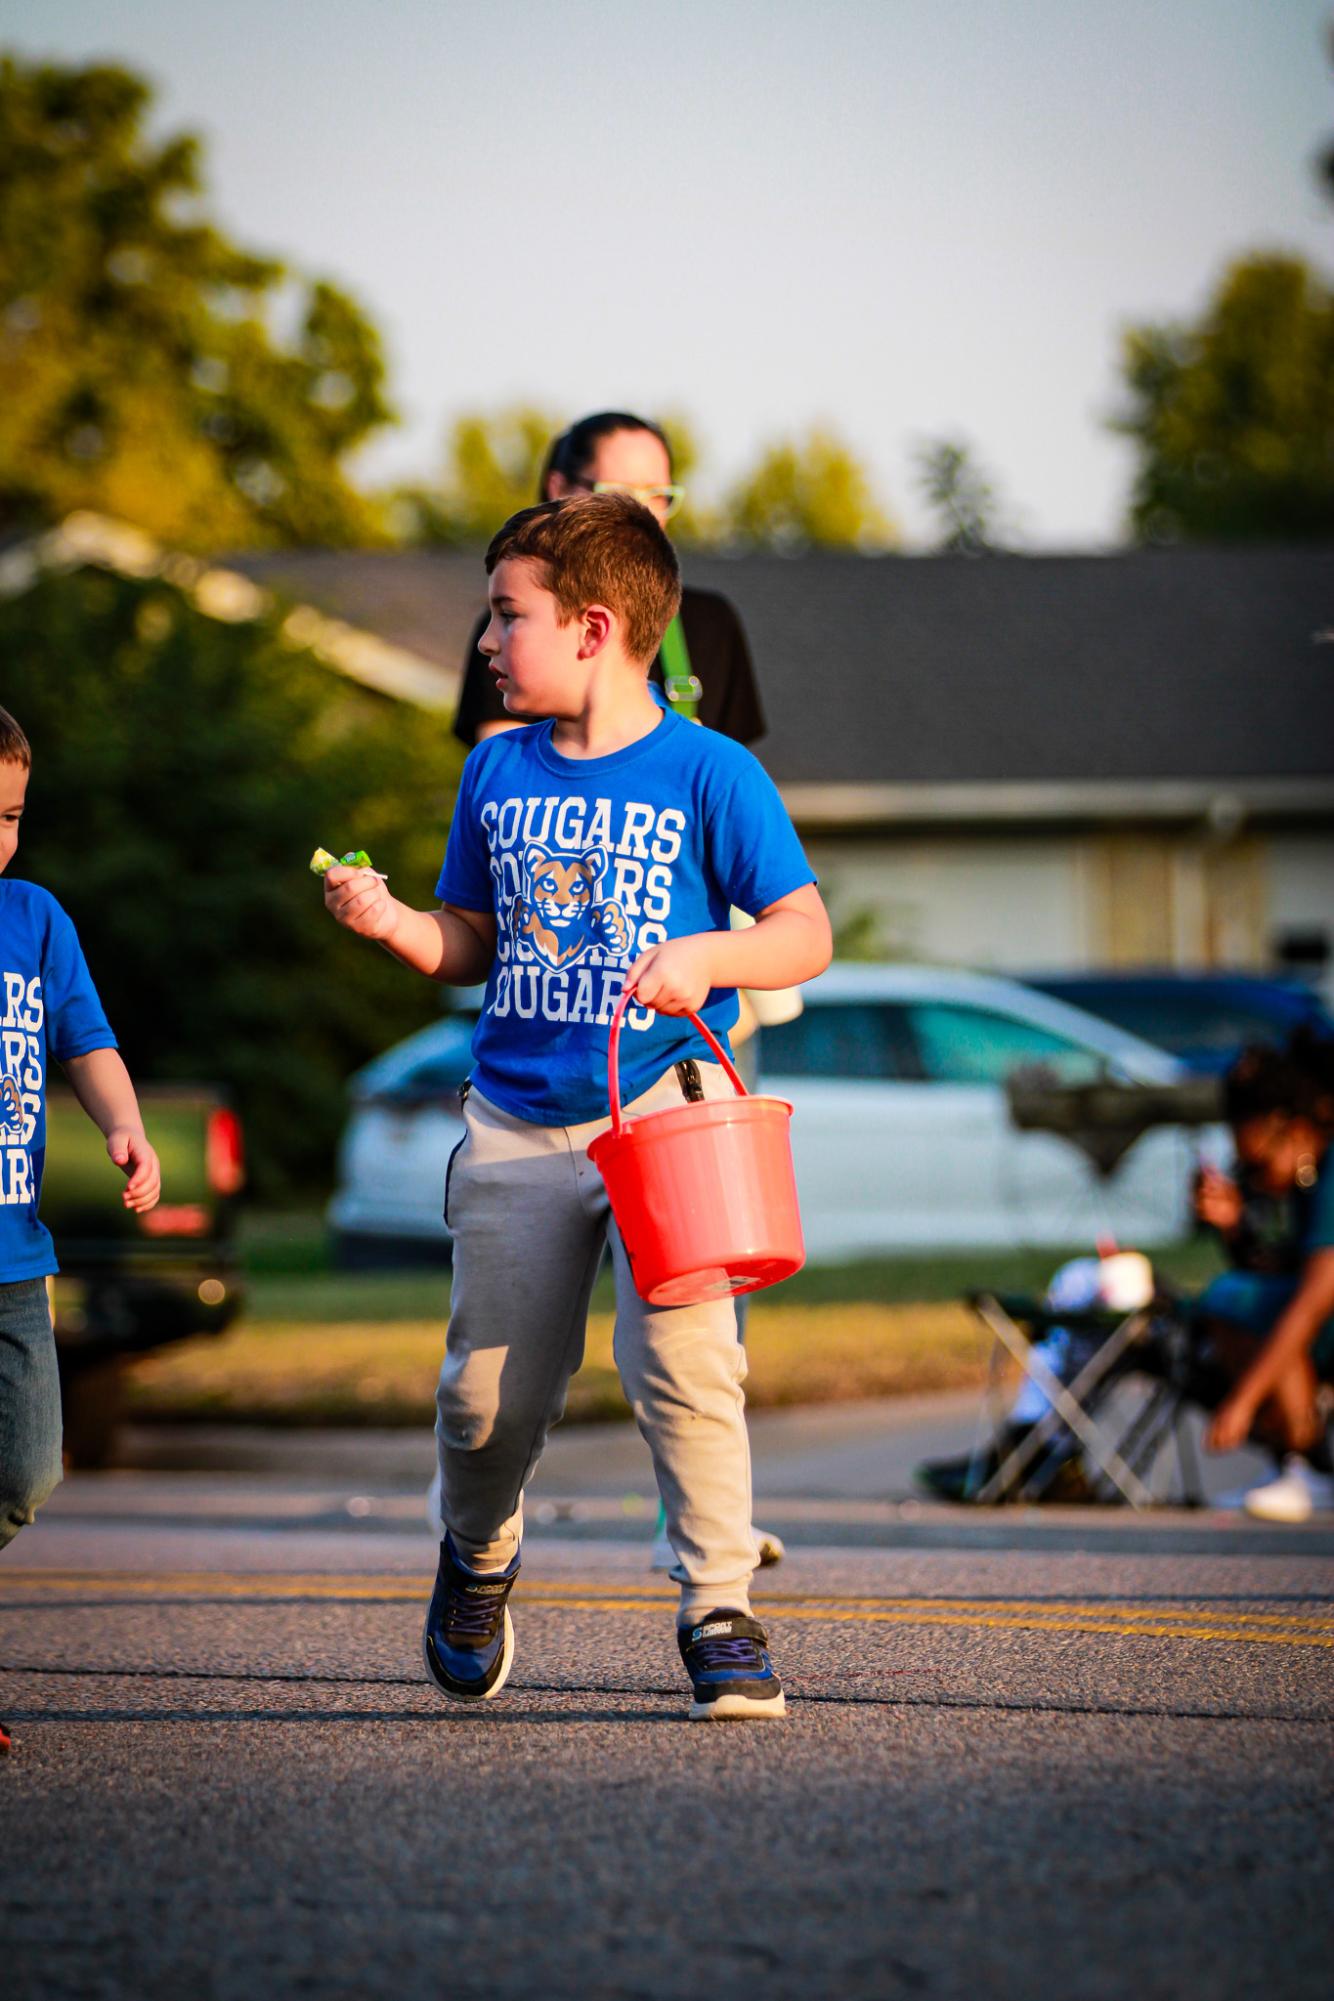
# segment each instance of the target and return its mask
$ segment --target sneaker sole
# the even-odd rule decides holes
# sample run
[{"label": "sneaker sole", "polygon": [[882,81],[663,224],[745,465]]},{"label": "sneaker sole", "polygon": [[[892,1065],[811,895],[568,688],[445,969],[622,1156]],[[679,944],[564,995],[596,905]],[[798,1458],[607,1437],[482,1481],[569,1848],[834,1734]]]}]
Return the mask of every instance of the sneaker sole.
[{"label": "sneaker sole", "polygon": [[785,1693],[780,1691],[776,1698],[757,1699],[738,1694],[724,1695],[711,1702],[693,1701],[689,1713],[690,1720],[766,1720],[782,1718],[786,1713]]},{"label": "sneaker sole", "polygon": [[427,1643],[427,1633],[423,1631],[422,1646],[423,1660],[427,1676],[432,1685],[449,1700],[465,1705],[472,1705],[493,1699],[501,1692],[509,1676],[514,1656],[514,1638],[511,1616],[507,1605],[504,1614],[504,1639],[500,1669],[496,1679],[488,1689],[478,1694],[464,1694],[440,1681],[433,1669]]},{"label": "sneaker sole", "polygon": [[1259,1504],[1249,1495],[1243,1501],[1244,1512],[1249,1518],[1279,1525],[1303,1525],[1310,1520],[1314,1511],[1313,1507],[1304,1508],[1281,1504],[1273,1505]]}]

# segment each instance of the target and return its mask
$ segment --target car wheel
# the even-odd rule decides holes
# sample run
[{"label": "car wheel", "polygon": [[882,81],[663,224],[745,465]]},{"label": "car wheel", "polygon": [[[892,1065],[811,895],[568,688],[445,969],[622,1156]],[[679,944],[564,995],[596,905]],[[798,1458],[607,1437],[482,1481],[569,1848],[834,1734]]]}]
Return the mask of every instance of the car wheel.
[{"label": "car wheel", "polygon": [[72,1471],[101,1470],[113,1462],[124,1401],[124,1368],[119,1361],[61,1364],[61,1385],[64,1459]]}]

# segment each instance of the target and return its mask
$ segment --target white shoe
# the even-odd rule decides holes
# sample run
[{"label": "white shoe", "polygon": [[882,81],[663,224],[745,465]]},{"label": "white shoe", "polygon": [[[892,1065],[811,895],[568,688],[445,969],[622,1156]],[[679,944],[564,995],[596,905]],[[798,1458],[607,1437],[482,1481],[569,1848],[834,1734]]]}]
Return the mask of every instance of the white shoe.
[{"label": "white shoe", "polygon": [[1274,1480],[1250,1490],[1244,1496],[1243,1505],[1247,1514],[1257,1519],[1288,1524],[1303,1524],[1316,1512],[1334,1511],[1334,1477],[1315,1469],[1302,1455],[1290,1454],[1284,1460],[1282,1472]]},{"label": "white shoe", "polygon": [[786,1554],[785,1546],[782,1540],[776,1533],[753,1526],[752,1530],[759,1552],[759,1563],[762,1568],[774,1566],[783,1560]]},{"label": "white shoe", "polygon": [[[773,1532],[754,1527],[752,1531],[758,1549],[760,1567],[770,1567],[782,1561],[786,1553],[785,1546],[781,1538]],[[656,1534],[652,1543],[649,1566],[651,1571],[671,1571],[677,1560],[664,1526]]]}]

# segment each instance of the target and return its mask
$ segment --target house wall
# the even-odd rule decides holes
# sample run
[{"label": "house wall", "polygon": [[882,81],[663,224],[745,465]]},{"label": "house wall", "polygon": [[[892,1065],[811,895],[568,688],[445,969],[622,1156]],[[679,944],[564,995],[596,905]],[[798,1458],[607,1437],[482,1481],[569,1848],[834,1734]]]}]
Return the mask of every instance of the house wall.
[{"label": "house wall", "polygon": [[872,838],[810,836],[806,845],[833,915],[840,946],[863,955],[971,965],[1003,971],[1145,965],[1263,969],[1271,963],[1274,937],[1282,929],[1334,929],[1334,830],[1280,834],[1154,827],[1093,832],[1056,829],[1034,833],[918,831]]},{"label": "house wall", "polygon": [[[1274,938],[1285,933],[1323,933],[1334,952],[1334,833],[1315,831],[1274,834],[1269,841],[1269,925]],[[1326,963],[1321,984],[1327,1003],[1334,1009],[1334,957]]]},{"label": "house wall", "polygon": [[806,849],[829,905],[840,947],[854,942],[860,955],[961,964],[1003,970],[1084,964],[1084,942],[1089,926],[1089,883],[1078,843],[1067,836],[1012,836],[982,832],[970,835],[931,832],[867,839],[811,838]]}]

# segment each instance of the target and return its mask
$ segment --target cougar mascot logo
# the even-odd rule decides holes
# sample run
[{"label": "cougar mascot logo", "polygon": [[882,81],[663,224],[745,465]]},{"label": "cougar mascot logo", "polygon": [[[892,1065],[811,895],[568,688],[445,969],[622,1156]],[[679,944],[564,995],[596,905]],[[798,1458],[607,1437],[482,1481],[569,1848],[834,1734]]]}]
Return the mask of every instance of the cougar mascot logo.
[{"label": "cougar mascot logo", "polygon": [[602,945],[617,955],[625,953],[631,938],[631,926],[619,902],[597,900],[597,890],[608,868],[605,851],[594,847],[577,854],[552,852],[534,844],[526,849],[523,860],[525,893],[514,899],[511,922],[516,939],[529,943],[543,963],[558,971],[580,957],[590,945]]},{"label": "cougar mascot logo", "polygon": [[24,1123],[23,1106],[18,1086],[13,1076],[0,1076],[0,1135],[17,1137],[22,1134]]}]

